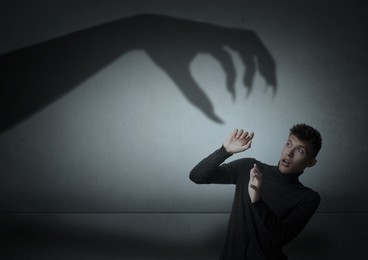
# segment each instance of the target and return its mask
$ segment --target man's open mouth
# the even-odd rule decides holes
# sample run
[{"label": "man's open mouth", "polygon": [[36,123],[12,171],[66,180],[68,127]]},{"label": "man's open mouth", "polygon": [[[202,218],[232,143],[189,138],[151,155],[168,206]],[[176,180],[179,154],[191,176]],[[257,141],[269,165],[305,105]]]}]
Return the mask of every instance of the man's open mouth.
[{"label": "man's open mouth", "polygon": [[286,159],[282,159],[281,162],[282,165],[287,167],[290,166],[290,161]]}]

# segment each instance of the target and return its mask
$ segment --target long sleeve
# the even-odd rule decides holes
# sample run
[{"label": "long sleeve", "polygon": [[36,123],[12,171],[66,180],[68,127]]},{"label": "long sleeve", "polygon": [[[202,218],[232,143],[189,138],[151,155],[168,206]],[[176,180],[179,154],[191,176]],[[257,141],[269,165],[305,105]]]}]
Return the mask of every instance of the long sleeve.
[{"label": "long sleeve", "polygon": [[[283,260],[288,259],[281,249],[301,232],[315,212],[320,202],[318,193],[300,183],[298,178],[301,173],[289,174],[283,174],[278,171],[278,167],[265,164],[252,158],[243,158],[227,163],[223,162],[231,156],[222,146],[197,164],[191,171],[189,176],[192,181],[198,184],[207,184],[212,183],[236,185],[234,198],[224,245],[220,258],[225,260],[232,259],[244,259]],[[251,203],[248,192],[249,173],[255,162],[263,174],[261,197],[257,202]]]},{"label": "long sleeve", "polygon": [[231,165],[222,164],[225,160],[231,156],[225,149],[222,145],[220,148],[198,163],[191,171],[189,177],[192,181],[198,184],[208,184],[212,183],[223,184],[234,184],[236,181],[236,177],[235,172],[237,172],[232,169]]},{"label": "long sleeve", "polygon": [[275,243],[281,246],[285,245],[295,238],[303,229],[306,225],[312,216],[315,212],[320,202],[320,197],[317,192],[313,192],[310,196],[293,209],[291,211],[289,215],[284,219],[279,219],[265,202],[261,199],[256,202],[252,204],[256,210],[258,214],[264,225],[270,233]]}]

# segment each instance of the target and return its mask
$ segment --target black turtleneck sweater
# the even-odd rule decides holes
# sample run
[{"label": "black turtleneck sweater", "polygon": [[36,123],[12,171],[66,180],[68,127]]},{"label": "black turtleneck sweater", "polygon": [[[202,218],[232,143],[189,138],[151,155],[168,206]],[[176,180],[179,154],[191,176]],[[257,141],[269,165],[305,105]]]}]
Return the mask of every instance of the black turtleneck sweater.
[{"label": "black turtleneck sweater", "polygon": [[[230,155],[223,146],[197,164],[190,173],[190,179],[197,184],[208,184],[212,183],[223,184],[235,184],[236,188],[225,241],[220,259],[229,260],[241,259],[268,260],[276,260],[287,259],[281,248],[295,238],[302,230],[315,212],[320,202],[318,193],[302,185],[298,180],[301,173],[289,174],[283,174],[279,171],[277,166],[271,166],[250,158],[239,159],[227,164],[223,163]],[[251,203],[248,191],[248,186],[250,171],[255,162],[258,166],[263,176],[262,182],[261,197],[256,203]]]}]

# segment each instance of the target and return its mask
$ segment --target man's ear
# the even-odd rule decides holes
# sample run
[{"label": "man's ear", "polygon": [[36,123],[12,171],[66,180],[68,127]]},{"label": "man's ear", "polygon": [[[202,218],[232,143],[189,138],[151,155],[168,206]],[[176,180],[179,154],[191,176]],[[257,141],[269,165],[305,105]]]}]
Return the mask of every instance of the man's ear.
[{"label": "man's ear", "polygon": [[317,162],[317,160],[316,159],[312,159],[308,165],[307,167],[313,167]]}]

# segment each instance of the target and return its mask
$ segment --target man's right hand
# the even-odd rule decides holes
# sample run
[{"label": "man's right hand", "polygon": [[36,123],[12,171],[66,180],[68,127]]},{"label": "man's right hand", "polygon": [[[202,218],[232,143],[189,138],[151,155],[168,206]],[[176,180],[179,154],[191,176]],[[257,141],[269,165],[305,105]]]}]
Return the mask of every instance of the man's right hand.
[{"label": "man's right hand", "polygon": [[239,129],[234,129],[232,133],[225,143],[223,145],[226,151],[231,154],[242,152],[250,148],[251,146],[252,140],[254,136],[254,133],[245,131],[243,129],[237,130]]}]

